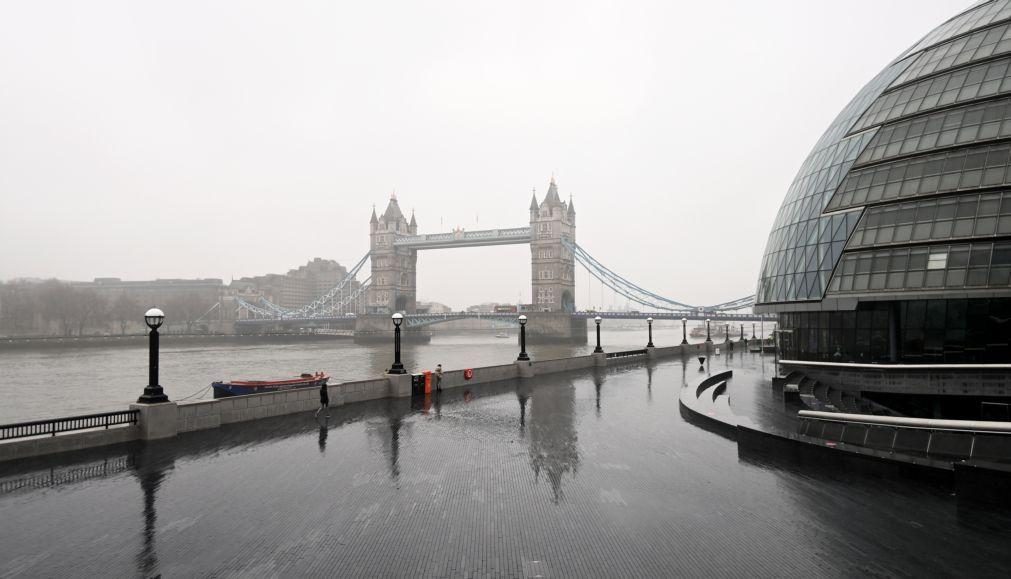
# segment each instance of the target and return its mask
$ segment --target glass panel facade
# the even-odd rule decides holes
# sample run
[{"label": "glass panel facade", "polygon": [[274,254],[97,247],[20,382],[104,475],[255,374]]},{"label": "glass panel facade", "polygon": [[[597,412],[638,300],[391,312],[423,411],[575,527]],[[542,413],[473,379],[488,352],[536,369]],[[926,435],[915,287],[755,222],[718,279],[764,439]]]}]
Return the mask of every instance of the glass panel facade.
[{"label": "glass panel facade", "polygon": [[927,152],[936,149],[978,143],[982,141],[1011,138],[1011,98],[1002,98],[997,100],[947,110],[892,123],[881,127],[876,136],[857,160],[856,166],[888,160],[895,157]]},{"label": "glass panel facade", "polygon": [[859,212],[822,216],[823,211],[830,198],[860,153],[872,139],[875,130],[844,137],[850,127],[866,108],[907,66],[906,62],[892,64],[863,88],[837,117],[815,146],[796,176],[778,213],[766,245],[756,296],[757,303],[800,301],[821,299],[832,271],[850,234],[858,221]]},{"label": "glass panel facade", "polygon": [[922,53],[905,72],[895,81],[894,85],[900,85],[934,73],[991,57],[1011,52],[1011,23],[1005,23],[997,26],[981,30],[937,46]]},{"label": "glass panel facade", "polygon": [[956,70],[909,84],[880,96],[855,125],[852,130],[858,131],[900,118],[928,111],[937,108],[1003,94],[1011,93],[1011,79],[1008,75],[1011,57]]},{"label": "glass panel facade", "polygon": [[983,242],[907,247],[869,251],[847,252],[843,257],[831,281],[828,295],[882,293],[915,290],[1011,289],[1011,242],[1000,242]]},{"label": "glass panel facade", "polygon": [[920,41],[906,52],[903,56],[915,53],[965,33],[1011,17],[1011,0],[995,0],[990,2],[980,3],[944,23],[929,33]]},{"label": "glass panel facade", "polygon": [[1006,170],[1011,162],[1011,144],[969,147],[901,160],[851,171],[828,204],[827,210],[831,211],[877,203],[936,194],[978,189],[984,187],[998,187],[1011,185],[1011,174]]},{"label": "glass panel facade", "polygon": [[963,298],[970,289],[989,289],[988,296],[1010,294],[1008,257],[1011,253],[1011,75],[1011,0],[982,1],[941,25],[870,81],[836,118],[812,150],[794,180],[776,218],[765,249],[755,301],[761,310],[784,313],[792,302],[817,301],[826,296],[897,298],[887,292],[957,290]]},{"label": "glass panel facade", "polygon": [[987,237],[1011,236],[1011,192],[964,195],[873,207],[867,210],[848,242],[847,249],[858,249],[888,245]]},{"label": "glass panel facade", "polygon": [[854,311],[785,313],[779,316],[779,328],[790,332],[780,334],[781,356],[786,359],[866,363],[1006,363],[1011,357],[1011,299],[1005,298],[976,299],[919,300],[863,303]]}]

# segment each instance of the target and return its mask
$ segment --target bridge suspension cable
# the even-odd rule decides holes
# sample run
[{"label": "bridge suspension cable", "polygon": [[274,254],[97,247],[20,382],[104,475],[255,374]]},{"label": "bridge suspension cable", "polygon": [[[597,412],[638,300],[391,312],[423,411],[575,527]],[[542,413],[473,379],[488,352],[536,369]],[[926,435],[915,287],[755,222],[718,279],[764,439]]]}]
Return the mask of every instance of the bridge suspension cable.
[{"label": "bridge suspension cable", "polygon": [[719,304],[701,308],[664,297],[641,287],[623,277],[601,263],[580,246],[569,240],[563,238],[563,243],[567,249],[571,250],[576,261],[581,265],[592,275],[613,291],[631,301],[658,311],[672,311],[695,310],[701,309],[705,311],[731,311],[743,309],[751,306],[754,302],[754,295]]},{"label": "bridge suspension cable", "polygon": [[255,317],[261,319],[312,319],[344,315],[354,313],[360,313],[360,299],[371,284],[371,276],[354,288],[353,282],[369,258],[370,254],[366,253],[337,285],[315,300],[299,308],[289,309],[277,305],[261,296],[259,305],[252,304],[242,299],[237,299],[238,308],[246,310]]}]

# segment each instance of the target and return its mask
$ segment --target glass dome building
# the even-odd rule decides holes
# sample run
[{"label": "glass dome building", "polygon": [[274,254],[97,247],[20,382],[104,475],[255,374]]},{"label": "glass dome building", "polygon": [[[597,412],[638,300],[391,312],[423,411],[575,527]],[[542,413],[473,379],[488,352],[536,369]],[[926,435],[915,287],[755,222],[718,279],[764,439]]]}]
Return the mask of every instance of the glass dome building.
[{"label": "glass dome building", "polygon": [[781,206],[766,245],[756,293],[756,311],[778,313],[782,359],[845,364],[925,365],[1011,363],[1011,92],[1011,0],[980,1],[934,29],[872,79],[834,120],[802,165]]}]

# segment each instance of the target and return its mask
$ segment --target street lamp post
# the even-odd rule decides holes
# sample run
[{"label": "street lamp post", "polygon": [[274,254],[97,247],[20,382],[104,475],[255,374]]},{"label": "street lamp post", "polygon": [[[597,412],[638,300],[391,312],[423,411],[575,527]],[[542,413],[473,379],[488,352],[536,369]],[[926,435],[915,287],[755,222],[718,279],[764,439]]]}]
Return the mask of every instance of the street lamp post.
[{"label": "street lamp post", "polygon": [[388,372],[390,374],[406,374],[406,371],[401,361],[401,331],[400,327],[403,320],[403,315],[398,312],[391,315],[395,328],[395,360]]},{"label": "street lamp post", "polygon": [[601,333],[600,327],[602,319],[600,316],[596,316],[594,319],[596,326],[596,347],[592,353],[602,353],[604,352],[601,346]]},{"label": "street lamp post", "polygon": [[740,326],[740,340],[742,341],[746,341],[746,337],[745,336],[743,327],[743,323],[741,323]]},{"label": "street lamp post", "polygon": [[149,336],[149,384],[144,390],[144,394],[138,398],[138,403],[147,404],[163,403],[169,401],[159,383],[159,334],[158,329],[164,321],[165,317],[164,313],[159,308],[151,308],[145,314],[145,322],[150,329]]},{"label": "street lamp post", "polygon": [[520,326],[520,353],[517,359],[519,361],[529,361],[530,359],[525,349],[526,341],[525,326],[527,322],[527,316],[521,314],[518,318]]},{"label": "street lamp post", "polygon": [[756,324],[754,323],[751,325],[753,326],[752,330],[753,328],[752,340],[756,339],[755,328]]},{"label": "street lamp post", "polygon": [[686,329],[687,318],[683,317],[681,321],[682,321],[683,329],[683,339],[681,343],[683,345],[688,345]]},{"label": "street lamp post", "polygon": [[648,339],[647,348],[653,348],[654,346],[652,339],[652,328],[653,318],[648,316],[647,320],[648,326]]},{"label": "street lamp post", "polygon": [[706,330],[707,334],[706,343],[710,344],[712,343],[710,329],[710,319],[707,318],[705,321],[706,325]]},{"label": "street lamp post", "polygon": [[725,341],[730,343],[729,324],[725,324]]}]

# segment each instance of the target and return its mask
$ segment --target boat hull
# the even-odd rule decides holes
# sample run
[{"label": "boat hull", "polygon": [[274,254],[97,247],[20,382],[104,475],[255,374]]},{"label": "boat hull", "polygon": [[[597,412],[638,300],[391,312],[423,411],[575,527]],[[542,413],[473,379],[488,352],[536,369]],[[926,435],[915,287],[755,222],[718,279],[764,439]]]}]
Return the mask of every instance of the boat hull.
[{"label": "boat hull", "polygon": [[318,388],[327,383],[329,376],[314,377],[296,381],[262,382],[253,384],[247,383],[215,382],[211,384],[213,391],[214,398],[218,398],[292,390],[310,388]]}]

